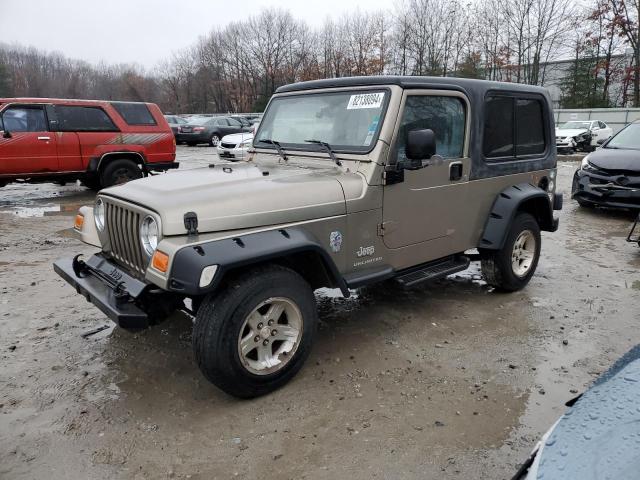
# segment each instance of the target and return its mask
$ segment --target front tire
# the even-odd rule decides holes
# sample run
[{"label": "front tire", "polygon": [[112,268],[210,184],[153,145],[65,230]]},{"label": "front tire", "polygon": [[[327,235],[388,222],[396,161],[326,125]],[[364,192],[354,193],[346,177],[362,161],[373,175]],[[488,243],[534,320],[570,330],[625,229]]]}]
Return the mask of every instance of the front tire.
[{"label": "front tire", "polygon": [[524,288],[529,282],[537,267],[541,246],[540,228],[535,218],[528,213],[519,212],[514,219],[502,249],[498,251],[481,249],[481,266],[484,277],[488,284],[501,291],[512,292]]},{"label": "front tire", "polygon": [[143,173],[136,163],[131,160],[125,159],[117,159],[108,163],[101,175],[101,186],[104,188],[125,183],[132,180],[138,179],[143,177]]},{"label": "front tire", "polygon": [[214,133],[210,138],[209,143],[210,146],[217,147],[220,141],[220,137],[218,134]]},{"label": "front tire", "polygon": [[317,315],[314,295],[310,286],[300,275],[289,269],[275,265],[270,265],[252,270],[232,278],[220,292],[207,296],[198,309],[193,334],[193,347],[196,360],[204,376],[226,393],[241,398],[252,398],[269,393],[284,385],[299,371],[310,352],[317,325]]}]

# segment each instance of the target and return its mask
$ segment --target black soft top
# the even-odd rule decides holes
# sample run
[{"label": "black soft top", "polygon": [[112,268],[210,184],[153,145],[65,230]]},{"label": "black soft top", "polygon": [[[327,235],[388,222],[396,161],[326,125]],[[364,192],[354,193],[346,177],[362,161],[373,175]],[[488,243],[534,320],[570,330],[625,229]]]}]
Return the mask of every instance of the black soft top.
[{"label": "black soft top", "polygon": [[390,85],[396,85],[408,89],[432,89],[455,90],[481,95],[487,91],[503,90],[513,92],[548,94],[547,90],[541,87],[514,83],[447,77],[409,76],[363,76],[359,77],[347,77],[317,80],[296,83],[282,86],[277,89],[275,93],[284,93],[314,89]]}]

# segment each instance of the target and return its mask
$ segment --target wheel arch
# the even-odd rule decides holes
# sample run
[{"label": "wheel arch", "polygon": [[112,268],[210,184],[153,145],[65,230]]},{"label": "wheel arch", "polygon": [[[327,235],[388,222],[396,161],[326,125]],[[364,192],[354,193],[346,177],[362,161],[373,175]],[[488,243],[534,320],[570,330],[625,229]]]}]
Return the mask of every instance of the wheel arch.
[{"label": "wheel arch", "polygon": [[510,186],[498,194],[488,215],[482,235],[478,244],[478,249],[498,250],[502,248],[512,222],[518,212],[527,212],[534,217],[543,231],[556,231],[558,222],[553,218],[553,208],[547,193],[539,187],[526,183]]},{"label": "wheel arch", "polygon": [[[190,295],[204,295],[216,290],[230,278],[241,272],[270,263],[281,265],[298,273],[315,289],[324,287],[340,288],[344,296],[349,296],[349,290],[345,281],[331,257],[313,237],[304,230],[287,228],[185,246],[177,251],[173,260],[167,285],[170,290]],[[211,265],[217,265],[218,269],[211,284],[205,287],[200,287],[199,282],[202,269]]]},{"label": "wheel arch", "polygon": [[119,159],[128,159],[133,161],[138,165],[142,167],[143,172],[146,172],[146,159],[142,153],[130,151],[116,151],[112,152],[107,152],[98,157],[94,157],[90,162],[88,168],[89,172],[100,174],[107,164],[112,161]]}]

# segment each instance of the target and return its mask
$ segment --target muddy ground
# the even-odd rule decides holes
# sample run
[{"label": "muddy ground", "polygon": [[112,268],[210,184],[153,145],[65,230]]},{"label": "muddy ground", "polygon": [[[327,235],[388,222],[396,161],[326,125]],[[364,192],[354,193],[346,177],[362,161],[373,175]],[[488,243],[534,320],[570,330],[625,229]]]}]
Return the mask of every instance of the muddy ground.
[{"label": "muddy ground", "polygon": [[[436,283],[405,291],[389,283],[366,289],[347,301],[330,292],[318,293],[321,324],[318,341],[307,365],[289,385],[274,394],[253,401],[238,401],[220,392],[200,375],[191,352],[191,319],[180,313],[160,327],[134,335],[115,329],[106,318],[53,273],[51,262],[58,257],[93,252],[69,234],[77,206],[92,203],[93,193],[79,186],[8,186],[0,191],[0,479],[20,479],[275,478],[509,479],[540,436],[563,411],[563,403],[581,391],[627,349],[640,342],[638,315],[640,304],[640,248],[624,241],[632,220],[631,214],[579,209],[567,196],[576,162],[559,163],[559,190],[566,192],[559,232],[543,235],[543,252],[537,273],[525,291],[508,295],[494,293],[479,278],[477,268]],[[182,167],[193,167],[215,157],[211,148],[179,148]],[[84,339],[81,335],[105,324],[110,328]]]}]

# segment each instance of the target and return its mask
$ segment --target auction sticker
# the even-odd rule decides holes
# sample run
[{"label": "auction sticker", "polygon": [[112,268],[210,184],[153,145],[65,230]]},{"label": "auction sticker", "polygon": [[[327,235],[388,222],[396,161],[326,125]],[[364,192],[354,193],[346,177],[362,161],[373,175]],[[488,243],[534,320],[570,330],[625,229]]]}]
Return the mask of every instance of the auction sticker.
[{"label": "auction sticker", "polygon": [[363,109],[380,108],[384,99],[385,93],[381,92],[376,93],[366,93],[351,95],[349,102],[346,109]]}]

